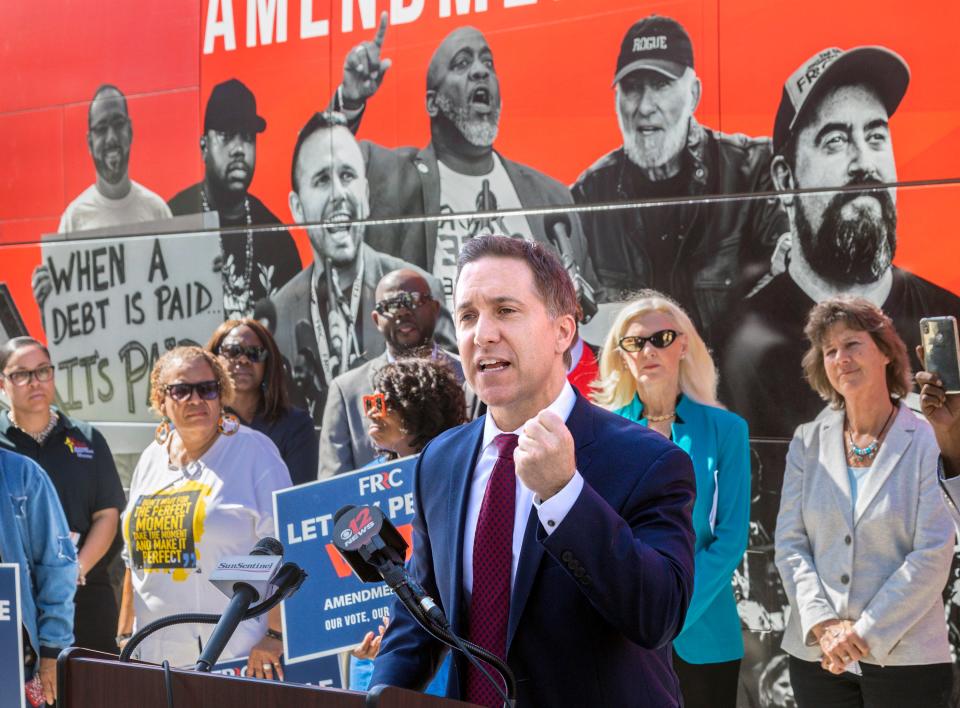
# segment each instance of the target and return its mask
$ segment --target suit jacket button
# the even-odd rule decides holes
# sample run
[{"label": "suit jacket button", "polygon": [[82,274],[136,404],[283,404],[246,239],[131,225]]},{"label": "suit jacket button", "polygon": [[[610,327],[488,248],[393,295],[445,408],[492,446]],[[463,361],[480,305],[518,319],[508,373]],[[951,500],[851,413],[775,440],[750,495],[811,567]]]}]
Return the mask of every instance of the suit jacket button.
[{"label": "suit jacket button", "polygon": [[570,550],[566,550],[562,552],[560,557],[563,562],[569,564],[570,561],[573,560],[573,554]]},{"label": "suit jacket button", "polygon": [[841,583],[845,585],[849,584],[850,580],[850,578],[848,574],[843,574],[840,579]]},{"label": "suit jacket button", "polygon": [[574,576],[578,579],[580,579],[587,575],[584,567],[577,565],[573,571]]},{"label": "suit jacket button", "polygon": [[852,541],[852,537],[848,534],[849,535],[846,535],[844,539],[844,543],[847,545],[851,545]]}]

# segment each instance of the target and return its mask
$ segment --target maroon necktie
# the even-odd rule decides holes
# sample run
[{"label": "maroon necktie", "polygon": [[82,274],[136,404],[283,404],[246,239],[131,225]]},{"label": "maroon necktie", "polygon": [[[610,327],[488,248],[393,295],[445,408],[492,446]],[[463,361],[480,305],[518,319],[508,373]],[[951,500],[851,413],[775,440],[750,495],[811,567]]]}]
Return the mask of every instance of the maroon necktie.
[{"label": "maroon necktie", "polygon": [[[518,436],[514,434],[499,434],[493,440],[498,456],[487,484],[477,523],[473,549],[473,577],[468,639],[505,660],[507,632],[510,604],[512,555],[516,484],[513,454],[518,442]],[[491,683],[471,664],[467,670],[465,699],[469,702],[491,708],[501,708],[503,701]],[[496,672],[489,666],[487,671],[503,686]]]}]

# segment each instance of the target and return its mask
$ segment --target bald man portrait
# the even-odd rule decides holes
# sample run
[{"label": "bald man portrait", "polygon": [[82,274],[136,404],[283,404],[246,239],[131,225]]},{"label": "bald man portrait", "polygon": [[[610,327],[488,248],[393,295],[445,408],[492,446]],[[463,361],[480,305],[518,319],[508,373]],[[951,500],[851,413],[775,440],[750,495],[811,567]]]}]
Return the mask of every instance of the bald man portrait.
[{"label": "bald man portrait", "polygon": [[441,312],[441,304],[432,297],[429,283],[420,271],[406,268],[387,273],[378,283],[375,293],[375,305],[369,316],[385,341],[386,348],[381,355],[335,378],[330,387],[321,425],[319,478],[360,469],[378,457],[367,433],[368,420],[363,413],[362,398],[374,392],[374,377],[382,367],[401,358],[428,358],[445,363],[452,369],[460,383],[464,384],[464,374],[458,357],[443,350],[433,337]]},{"label": "bald man portrait", "polygon": [[[425,99],[432,141],[424,148],[404,147],[391,150],[366,140],[362,143],[372,197],[370,218],[449,214],[448,218],[438,221],[370,226],[365,240],[373,247],[418,265],[441,280],[447,305],[451,307],[457,256],[465,240],[482,235],[502,235],[549,244],[558,252],[574,281],[584,312],[593,312],[595,279],[578,215],[509,214],[477,217],[474,213],[573,205],[568,187],[530,167],[511,161],[494,149],[501,119],[501,93],[493,52],[484,35],[473,27],[458,27],[444,38],[435,51],[427,69]],[[355,46],[345,59],[343,79],[334,99],[334,106],[349,116],[354,133],[358,128],[367,102],[380,86],[391,60],[380,57],[386,26],[385,12],[375,39]]]}]

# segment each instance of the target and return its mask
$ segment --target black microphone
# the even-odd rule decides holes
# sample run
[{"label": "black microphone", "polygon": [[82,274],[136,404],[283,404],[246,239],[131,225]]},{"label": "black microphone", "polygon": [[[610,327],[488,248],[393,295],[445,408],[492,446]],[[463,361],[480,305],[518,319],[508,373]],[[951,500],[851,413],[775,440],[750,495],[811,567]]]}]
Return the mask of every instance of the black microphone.
[{"label": "black microphone", "polygon": [[[226,609],[217,623],[196,663],[195,670],[209,672],[217,660],[250,606],[260,599],[260,592],[248,582],[238,581],[233,584],[233,595]],[[259,540],[249,556],[282,556],[284,548],[277,539],[266,537]]]},{"label": "black microphone", "polygon": [[[466,657],[486,678],[504,700],[506,706],[515,706],[516,680],[508,664],[499,657],[480,647],[457,637],[450,629],[450,625],[442,610],[424,590],[408,573],[404,564],[407,543],[377,506],[348,506],[340,509],[334,516],[333,544],[361,581],[368,582],[385,581],[424,629],[438,640],[462,652]],[[506,692],[477,659],[478,657],[491,666],[501,675]]]},{"label": "black microphone", "polygon": [[449,623],[442,610],[417,582],[409,574],[405,566],[407,543],[379,507],[373,506],[358,507],[349,505],[341,508],[334,516],[333,543],[360,580],[364,582],[376,582],[382,579],[404,601],[408,600],[421,607],[428,617],[445,628],[449,628]]},{"label": "black microphone", "polygon": [[579,267],[574,258],[571,236],[573,230],[571,221],[567,213],[549,213],[544,219],[544,226],[548,239],[557,251],[565,268],[574,284],[582,310],[581,322],[587,323],[597,312],[598,308],[593,287],[584,279]]}]

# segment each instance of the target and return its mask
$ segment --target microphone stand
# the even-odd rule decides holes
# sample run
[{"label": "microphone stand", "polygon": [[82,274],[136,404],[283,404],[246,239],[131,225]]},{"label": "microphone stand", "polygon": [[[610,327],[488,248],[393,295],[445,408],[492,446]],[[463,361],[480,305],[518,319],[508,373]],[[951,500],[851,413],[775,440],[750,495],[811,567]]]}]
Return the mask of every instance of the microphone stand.
[{"label": "microphone stand", "polygon": [[[296,592],[307,577],[307,573],[294,563],[288,561],[280,568],[274,581],[277,589],[270,597],[246,610],[241,617],[241,621],[252,619],[270,611],[282,601]],[[119,656],[119,662],[129,662],[133,652],[147,637],[159,630],[173,625],[189,623],[210,624],[217,624],[221,618],[221,615],[206,613],[181,613],[158,619],[138,630],[130,639]],[[195,669],[199,671],[210,672],[211,666],[204,661],[202,667],[199,662]]]},{"label": "microphone stand", "polygon": [[[513,708],[516,703],[516,681],[513,672],[505,661],[482,647],[462,639],[450,630],[449,622],[443,612],[416,581],[407,573],[405,566],[396,564],[391,558],[384,562],[379,562],[369,555],[365,560],[376,567],[378,571],[421,627],[437,640],[462,653],[487,679],[502,697],[507,708]],[[495,669],[502,679],[506,690],[505,694],[499,685],[477,659],[484,661]],[[368,556],[361,550],[361,555]]]}]

